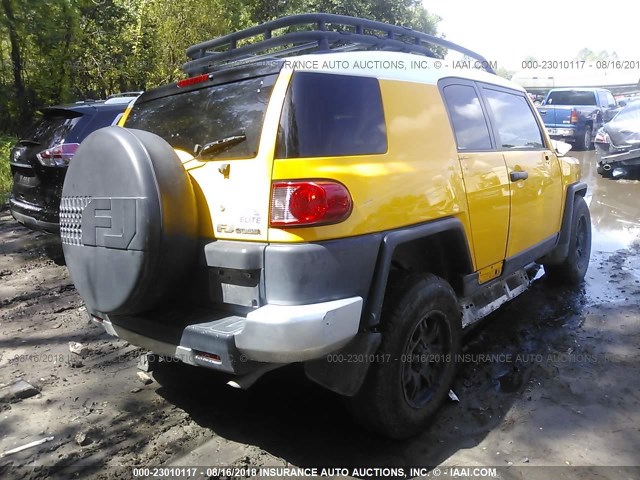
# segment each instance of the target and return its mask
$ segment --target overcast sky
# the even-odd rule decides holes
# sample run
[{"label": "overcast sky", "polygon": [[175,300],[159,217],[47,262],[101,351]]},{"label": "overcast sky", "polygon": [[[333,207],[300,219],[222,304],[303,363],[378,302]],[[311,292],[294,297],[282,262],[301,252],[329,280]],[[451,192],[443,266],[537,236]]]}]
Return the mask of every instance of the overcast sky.
[{"label": "overcast sky", "polygon": [[439,33],[445,35],[448,40],[458,43],[483,55],[489,60],[498,62],[498,66],[513,70],[520,70],[521,61],[530,55],[539,60],[572,60],[581,49],[586,47],[596,52],[603,50],[616,51],[620,60],[640,60],[640,3],[636,0],[627,1],[619,0],[534,0],[530,2],[523,2],[492,0],[423,0],[426,10],[443,18],[438,27]]}]

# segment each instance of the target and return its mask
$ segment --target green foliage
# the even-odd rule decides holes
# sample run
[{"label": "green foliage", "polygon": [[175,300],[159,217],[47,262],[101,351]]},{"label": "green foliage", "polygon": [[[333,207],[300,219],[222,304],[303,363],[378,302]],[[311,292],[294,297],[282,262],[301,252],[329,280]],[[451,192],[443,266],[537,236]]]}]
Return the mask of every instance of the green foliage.
[{"label": "green foliage", "polygon": [[4,204],[11,189],[12,183],[12,179],[10,171],[9,158],[11,147],[16,143],[17,139],[10,136],[0,136],[0,205]]},{"label": "green foliage", "polygon": [[[43,106],[91,98],[103,98],[117,92],[148,89],[184,77],[180,67],[186,61],[185,50],[190,45],[243,28],[286,15],[307,12],[324,12],[359,16],[412,27],[435,35],[439,18],[428,13],[419,0],[242,0],[231,2],[220,0],[0,0],[0,132],[20,133],[33,119],[35,112]],[[25,93],[17,95],[21,88],[15,77],[15,50],[21,59],[18,69]],[[17,39],[17,49],[11,41],[12,31]]]},{"label": "green foliage", "polygon": [[588,48],[584,48],[579,51],[575,58],[577,60],[593,61],[602,60],[616,60],[618,57],[616,52],[609,53],[608,51],[603,50],[597,53]]},{"label": "green foliage", "polygon": [[507,80],[511,80],[511,79],[515,73],[516,72],[507,69],[503,67],[499,67],[495,70],[497,75],[507,79]]}]

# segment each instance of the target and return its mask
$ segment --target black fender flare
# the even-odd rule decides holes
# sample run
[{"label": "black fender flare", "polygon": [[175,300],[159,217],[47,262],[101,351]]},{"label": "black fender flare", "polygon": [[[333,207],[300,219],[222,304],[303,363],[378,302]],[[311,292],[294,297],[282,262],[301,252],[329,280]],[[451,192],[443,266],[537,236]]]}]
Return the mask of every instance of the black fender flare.
[{"label": "black fender flare", "polygon": [[583,182],[577,182],[567,186],[561,228],[556,246],[550,253],[539,259],[539,263],[546,264],[557,264],[561,263],[567,258],[570,240],[570,234],[573,217],[574,200],[577,195],[584,197],[587,191],[587,184]]},{"label": "black fender flare", "polygon": [[347,345],[338,351],[328,355],[324,358],[304,363],[305,373],[308,378],[330,390],[345,396],[354,396],[360,390],[372,361],[375,361],[375,354],[383,337],[375,328],[380,321],[384,298],[394,253],[397,247],[405,243],[448,232],[454,235],[457,244],[455,248],[460,248],[463,244],[466,254],[462,259],[469,274],[473,270],[471,255],[462,222],[456,217],[448,217],[429,222],[383,233],[374,275],[361,320],[360,333]]}]

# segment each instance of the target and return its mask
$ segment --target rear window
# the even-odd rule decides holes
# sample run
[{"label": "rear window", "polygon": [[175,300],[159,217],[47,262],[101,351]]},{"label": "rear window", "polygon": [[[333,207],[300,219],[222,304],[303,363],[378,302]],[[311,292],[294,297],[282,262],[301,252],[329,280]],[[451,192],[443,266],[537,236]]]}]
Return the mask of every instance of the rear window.
[{"label": "rear window", "polygon": [[201,151],[204,158],[253,158],[257,153],[262,126],[266,109],[277,75],[269,75],[210,87],[155,99],[147,102],[136,102],[126,122],[126,127],[144,130],[159,135],[173,147],[198,155]]},{"label": "rear window", "polygon": [[387,152],[387,137],[380,90],[378,81],[373,78],[305,72],[299,72],[294,74],[287,94],[280,122],[276,157],[281,158],[289,158],[381,154]]},{"label": "rear window", "polygon": [[554,91],[549,94],[547,101],[547,105],[578,105],[593,106],[597,105],[594,92],[586,91]]},{"label": "rear window", "polygon": [[76,125],[79,120],[81,115],[74,112],[65,112],[61,110],[56,110],[55,113],[51,113],[45,112],[42,118],[23,134],[22,139],[36,142],[45,148],[57,145],[64,142],[71,129]]},{"label": "rear window", "polygon": [[637,128],[640,129],[640,101],[636,101],[629,104],[619,112],[615,118],[615,121],[633,121],[637,123]]}]

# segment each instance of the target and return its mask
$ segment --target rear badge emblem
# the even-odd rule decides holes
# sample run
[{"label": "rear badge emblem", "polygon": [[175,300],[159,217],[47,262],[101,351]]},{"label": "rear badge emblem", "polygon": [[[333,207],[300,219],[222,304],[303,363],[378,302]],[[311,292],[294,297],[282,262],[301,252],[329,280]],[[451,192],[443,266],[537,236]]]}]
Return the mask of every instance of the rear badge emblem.
[{"label": "rear badge emblem", "polygon": [[86,206],[82,212],[82,244],[86,246],[94,246],[115,249],[127,250],[137,231],[137,198],[93,198]]}]

